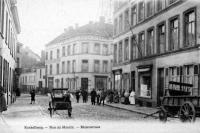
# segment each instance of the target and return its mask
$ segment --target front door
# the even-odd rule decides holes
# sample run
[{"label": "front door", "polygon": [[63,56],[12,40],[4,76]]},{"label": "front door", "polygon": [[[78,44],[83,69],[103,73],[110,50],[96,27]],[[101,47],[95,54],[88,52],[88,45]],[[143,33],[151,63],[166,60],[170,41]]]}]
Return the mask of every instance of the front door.
[{"label": "front door", "polygon": [[82,90],[86,90],[87,92],[88,88],[88,78],[81,78],[81,88]]},{"label": "front door", "polygon": [[163,97],[164,91],[164,68],[159,68],[158,71],[158,75],[157,90],[157,106],[160,106],[161,104],[161,99],[159,98]]}]

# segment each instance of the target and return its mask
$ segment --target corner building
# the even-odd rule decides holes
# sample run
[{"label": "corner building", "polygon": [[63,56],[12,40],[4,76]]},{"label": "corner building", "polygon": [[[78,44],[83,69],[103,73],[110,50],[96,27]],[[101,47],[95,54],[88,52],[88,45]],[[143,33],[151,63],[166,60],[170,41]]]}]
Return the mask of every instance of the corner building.
[{"label": "corner building", "polygon": [[16,50],[17,40],[17,36],[20,32],[20,24],[18,16],[17,5],[16,7],[17,1],[15,0],[0,0],[0,85],[3,86],[7,104],[12,104],[10,103],[14,102],[15,97],[14,90],[16,86],[15,85],[14,80],[16,64]]},{"label": "corner building", "polygon": [[95,23],[91,22],[90,23],[80,27],[76,26],[76,28],[69,27],[65,32],[46,45],[46,61],[45,59],[47,82],[47,88],[68,88],[72,91],[75,91],[77,89],[83,89],[89,91],[93,88],[100,89],[106,89],[110,88],[111,84],[110,76],[112,64],[112,25],[104,23],[104,18],[101,18],[100,21]]},{"label": "corner building", "polygon": [[200,2],[196,0],[131,0],[123,3],[122,2],[115,5],[114,18],[114,62],[112,70],[113,78],[113,87],[120,92],[124,90],[134,90],[136,93],[136,103],[142,106],[159,106],[161,102],[160,99],[164,94],[165,90],[168,86],[168,81],[174,81],[193,84],[193,89],[191,90],[191,95],[200,95],[199,85],[200,55],[200,51],[199,47],[200,41],[199,37],[200,31]]}]

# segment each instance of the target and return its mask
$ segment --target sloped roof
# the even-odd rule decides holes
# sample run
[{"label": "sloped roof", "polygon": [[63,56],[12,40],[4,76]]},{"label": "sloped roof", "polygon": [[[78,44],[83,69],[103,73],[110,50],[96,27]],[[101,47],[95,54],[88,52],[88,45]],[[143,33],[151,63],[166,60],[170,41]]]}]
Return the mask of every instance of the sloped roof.
[{"label": "sloped roof", "polygon": [[107,38],[111,38],[113,35],[113,28],[112,24],[110,24],[98,22],[99,23],[90,23],[75,29],[73,29],[66,31],[47,44],[45,45],[47,46],[55,44],[63,41],[73,37],[84,35],[94,35],[103,37]]}]

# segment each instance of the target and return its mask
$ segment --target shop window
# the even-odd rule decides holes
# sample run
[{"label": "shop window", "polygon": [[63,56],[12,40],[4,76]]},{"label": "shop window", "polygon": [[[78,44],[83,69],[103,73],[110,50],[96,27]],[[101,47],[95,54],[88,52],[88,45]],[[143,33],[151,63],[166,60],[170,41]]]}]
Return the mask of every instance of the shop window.
[{"label": "shop window", "polygon": [[151,75],[150,71],[148,72],[140,72],[139,74],[139,78],[140,92],[140,96],[142,97],[151,98],[152,88],[151,84],[152,85],[151,81],[152,83]]},{"label": "shop window", "polygon": [[196,37],[196,33],[195,31],[196,27],[195,20],[196,22],[195,12],[194,10],[190,10],[190,11],[185,13],[184,16],[185,21],[184,19],[185,28],[184,26],[185,30],[184,29],[185,33],[185,47],[190,46],[191,46],[195,45]]},{"label": "shop window", "polygon": [[177,50],[179,47],[179,20],[177,17],[173,19],[170,21],[170,36],[169,41],[170,39],[169,43],[170,42],[169,46],[169,50],[172,51],[173,50]]},{"label": "shop window", "polygon": [[116,74],[115,77],[115,81],[114,85],[115,89],[116,90],[120,91],[121,89],[121,75],[120,74]]}]

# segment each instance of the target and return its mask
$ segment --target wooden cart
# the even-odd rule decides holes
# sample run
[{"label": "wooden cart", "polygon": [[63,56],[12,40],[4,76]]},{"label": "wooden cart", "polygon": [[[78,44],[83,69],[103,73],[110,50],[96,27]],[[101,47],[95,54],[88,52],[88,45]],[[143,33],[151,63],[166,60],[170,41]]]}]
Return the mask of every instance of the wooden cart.
[{"label": "wooden cart", "polygon": [[71,96],[66,95],[65,92],[67,92],[68,89],[61,88],[59,89],[52,89],[51,95],[51,99],[52,99],[50,103],[49,104],[50,117],[52,117],[52,115],[53,115],[55,111],[60,110],[68,110],[68,116],[71,117],[72,112],[72,108],[70,99],[69,97]]},{"label": "wooden cart", "polygon": [[178,116],[179,119],[183,122],[194,122],[196,118],[196,116],[199,116],[200,112],[200,96],[192,96],[190,92],[193,87],[193,85],[192,84],[182,83],[171,81],[170,80],[168,89],[165,91],[165,95],[162,99],[162,101],[159,113],[159,119],[162,121],[167,121],[167,117],[174,117]]}]

